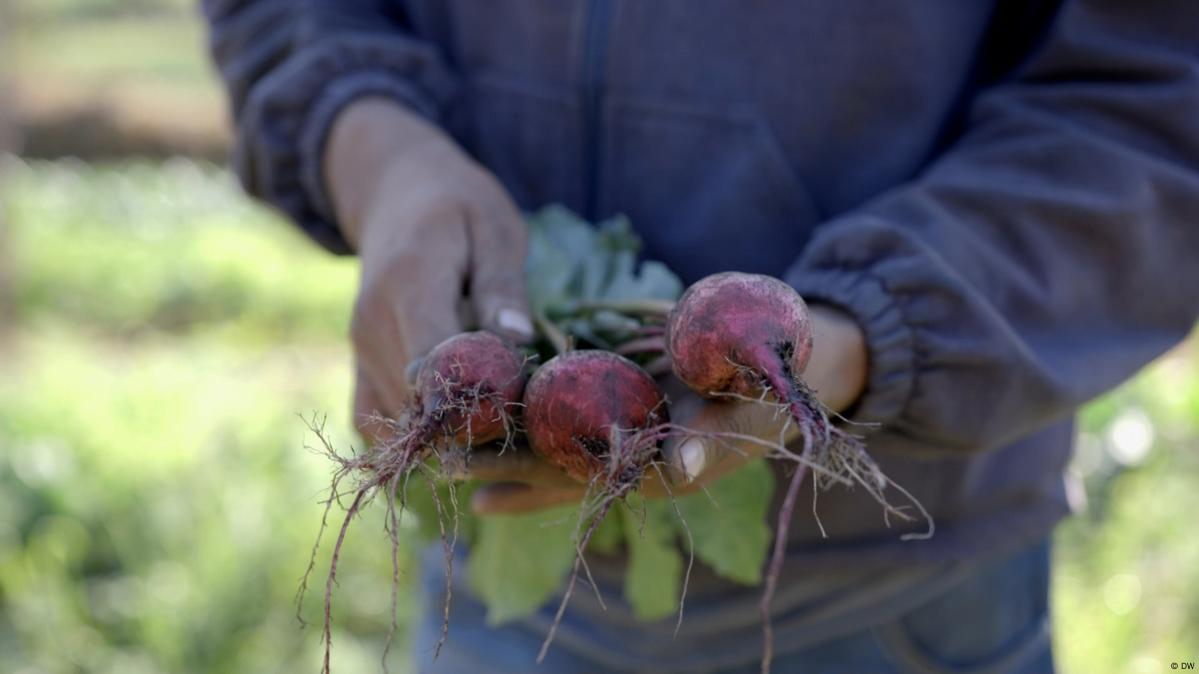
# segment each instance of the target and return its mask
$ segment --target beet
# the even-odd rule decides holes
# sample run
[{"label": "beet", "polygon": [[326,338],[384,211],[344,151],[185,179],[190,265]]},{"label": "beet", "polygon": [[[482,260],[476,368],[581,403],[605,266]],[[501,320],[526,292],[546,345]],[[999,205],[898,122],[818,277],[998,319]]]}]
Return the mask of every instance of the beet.
[{"label": "beet", "polygon": [[682,296],[671,312],[667,326],[666,343],[676,376],[693,390],[703,395],[736,394],[756,397],[765,388],[772,388],[782,400],[790,395],[812,352],[812,332],[810,316],[802,297],[786,283],[771,277],[734,272],[711,275],[691,286]]},{"label": "beet", "polygon": [[415,385],[416,406],[432,434],[459,445],[481,444],[505,438],[511,431],[511,415],[521,399],[525,382],[525,359],[510,345],[492,332],[479,331],[460,334],[443,341],[425,357],[418,372]]},{"label": "beet", "polygon": [[[630,471],[644,469],[644,462],[640,457],[630,463],[616,459],[611,452],[628,450],[628,442],[637,431],[653,428],[667,420],[664,399],[655,382],[644,370],[622,356],[607,351],[585,350],[567,352],[555,357],[536,370],[526,387],[524,421],[532,449],[549,462],[561,468],[577,481],[588,483],[600,476],[614,463],[628,463],[623,468]],[[631,473],[613,476],[618,479],[635,480],[641,476]]]},{"label": "beet", "polygon": [[[394,435],[361,455],[341,457],[324,438],[318,425],[312,424],[328,455],[340,465],[335,473],[321,528],[323,533],[328,512],[341,495],[338,488],[344,478],[354,479],[354,499],[347,509],[335,543],[325,586],[324,629],[325,653],[322,673],[330,671],[332,597],[339,557],[351,521],[380,490],[387,495],[388,518],[386,527],[391,539],[395,579],[398,583],[399,526],[395,503],[410,474],[426,467],[424,460],[451,446],[468,450],[471,446],[509,438],[515,433],[515,413],[519,408],[526,380],[525,358],[511,345],[494,334],[480,331],[456,335],[440,343],[426,356],[417,375],[413,394],[407,408],[395,419],[377,420]],[[447,567],[445,616],[439,650],[447,634],[454,545],[456,538],[456,519],[454,533],[448,536],[442,522],[442,537]],[[321,539],[319,533],[299,593],[303,597]],[[433,487],[434,504],[443,516],[449,511],[440,502]],[[395,628],[394,618],[388,646]]]},{"label": "beet", "polygon": [[733,272],[711,275],[690,286],[672,310],[667,323],[666,346],[676,376],[697,393],[710,397],[728,396],[757,398],[769,393],[785,407],[804,438],[804,446],[780,508],[773,549],[760,604],[764,636],[763,672],[769,672],[773,651],[773,635],[770,617],[770,607],[784,558],[789,527],[800,488],[816,451],[827,457],[835,451],[859,459],[866,456],[859,440],[830,424],[826,412],[800,378],[812,351],[812,321],[802,297],[786,283],[768,276]]},{"label": "beet", "polygon": [[637,487],[648,468],[659,455],[659,445],[668,433],[666,402],[652,377],[636,364],[614,352],[585,350],[563,352],[538,368],[526,386],[524,418],[527,435],[533,451],[589,487],[576,531],[576,556],[574,566],[556,614],[536,661],[543,661],[573,593],[580,568],[587,569],[583,554],[593,534],[613,505]]}]

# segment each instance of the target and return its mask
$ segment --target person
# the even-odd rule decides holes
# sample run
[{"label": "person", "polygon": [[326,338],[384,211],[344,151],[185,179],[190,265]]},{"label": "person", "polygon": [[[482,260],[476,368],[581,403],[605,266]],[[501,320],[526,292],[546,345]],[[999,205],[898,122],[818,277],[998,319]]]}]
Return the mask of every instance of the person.
[{"label": "person", "polygon": [[[362,279],[350,330],[357,366],[354,412],[395,411],[406,394],[408,365],[443,338],[475,324],[521,340],[533,331],[522,288],[523,210],[559,201],[592,221],[624,212],[645,241],[645,256],[665,262],[689,283],[715,271],[736,270],[772,275],[792,284],[812,306],[816,333],[808,381],[827,405],[866,425],[868,447],[885,472],[931,510],[938,527],[931,540],[902,542],[862,490],[834,489],[819,496],[825,539],[812,517],[795,517],[775,611],[776,672],[1052,672],[1048,601],[1051,531],[1070,510],[1066,473],[1077,407],[1123,381],[1188,334],[1199,307],[1199,5],[1189,0],[1099,0],[884,3],[850,0],[779,3],[583,0],[550,3],[407,0],[207,0],[212,50],[230,92],[237,129],[235,166],[248,191],[280,208],[330,251],[359,255]],[[491,629],[460,574],[446,650],[432,660],[441,613],[426,610],[412,648],[421,672],[756,672],[761,651],[756,589],[731,585],[706,568],[696,570],[678,637],[671,620],[638,625],[619,599],[619,564],[595,570],[609,610],[579,592],[540,670],[532,662],[554,606],[516,623]],[[530,511],[578,495],[520,452],[476,464],[474,508],[487,513]],[[749,407],[675,396],[674,408],[688,425],[773,436],[773,424]],[[698,439],[663,451],[692,489],[740,458]],[[442,586],[439,556],[424,567],[430,594]]]}]

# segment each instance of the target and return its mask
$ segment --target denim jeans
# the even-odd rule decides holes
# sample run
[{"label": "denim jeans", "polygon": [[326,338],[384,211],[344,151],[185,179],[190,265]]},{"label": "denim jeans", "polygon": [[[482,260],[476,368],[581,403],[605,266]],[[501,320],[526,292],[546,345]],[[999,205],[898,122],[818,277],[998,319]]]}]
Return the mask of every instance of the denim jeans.
[{"label": "denim jeans", "polygon": [[[929,601],[884,622],[790,653],[784,643],[776,643],[775,674],[901,674],[1053,674],[1048,602],[1050,570],[1050,545],[1048,539],[999,559],[982,562],[959,581]],[[517,625],[490,629],[484,622],[484,609],[474,598],[455,594],[450,638],[436,662],[430,656],[440,628],[440,611],[426,610],[413,646],[418,671],[424,674],[532,673],[575,674],[617,671],[556,644],[540,667],[534,662],[544,634]],[[714,674],[749,674],[759,672],[758,662],[734,668],[691,669],[687,672]]]}]

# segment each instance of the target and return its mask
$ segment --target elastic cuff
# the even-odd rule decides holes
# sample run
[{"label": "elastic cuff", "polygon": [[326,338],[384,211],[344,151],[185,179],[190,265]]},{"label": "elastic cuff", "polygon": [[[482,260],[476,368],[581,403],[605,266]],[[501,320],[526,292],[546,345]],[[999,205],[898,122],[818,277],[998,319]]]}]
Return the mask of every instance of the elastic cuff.
[{"label": "elastic cuff", "polygon": [[234,160],[235,168],[247,190],[285,212],[316,241],[334,253],[345,254],[352,252],[337,226],[323,177],[323,151],[331,126],[342,109],[360,97],[379,96],[390,98],[434,122],[439,116],[440,109],[452,95],[454,87],[430,48],[395,37],[356,36],[330,40],[306,49],[255,86],[243,110],[238,125],[241,132]]},{"label": "elastic cuff", "polygon": [[852,414],[855,421],[884,426],[899,417],[908,404],[914,387],[915,371],[914,333],[905,321],[900,308],[881,280],[863,271],[822,271],[793,271],[784,279],[796,289],[807,302],[830,304],[852,315],[863,329],[869,354],[869,371],[867,385]]}]

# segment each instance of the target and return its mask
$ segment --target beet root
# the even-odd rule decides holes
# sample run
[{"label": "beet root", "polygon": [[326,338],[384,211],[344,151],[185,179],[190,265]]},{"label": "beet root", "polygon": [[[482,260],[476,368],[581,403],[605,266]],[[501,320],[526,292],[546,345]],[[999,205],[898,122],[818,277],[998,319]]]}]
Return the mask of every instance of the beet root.
[{"label": "beet root", "polygon": [[[535,452],[583,484],[603,476],[622,482],[636,481],[656,449],[656,443],[636,448],[634,440],[638,433],[654,428],[667,421],[665,401],[654,380],[641,368],[622,356],[606,351],[583,350],[566,352],[550,360],[536,370],[526,387],[524,421],[530,444]],[[639,456],[630,456],[639,449]]]},{"label": "beet root", "polygon": [[[426,356],[417,375],[414,390],[407,408],[395,419],[376,420],[392,436],[359,455],[344,458],[334,450],[316,423],[309,424],[323,444],[324,452],[338,463],[321,526],[323,533],[330,508],[342,496],[339,487],[343,479],[354,479],[354,499],[346,510],[332,554],[324,595],[324,631],[325,653],[322,673],[330,672],[332,599],[339,557],[351,521],[380,490],[387,495],[388,518],[386,528],[391,539],[393,563],[393,583],[399,582],[399,522],[395,505],[410,474],[420,470],[429,481],[435,479],[424,460],[450,446],[467,449],[471,446],[511,438],[515,431],[514,415],[520,406],[526,380],[526,361],[515,348],[493,333],[473,332],[453,336],[439,344]],[[456,539],[456,517],[453,533],[447,533],[443,518],[451,512],[437,497],[433,487],[434,503],[442,518],[440,522],[447,569],[445,614],[439,650],[447,633],[454,543]],[[299,591],[301,600],[321,541],[319,534]],[[392,634],[388,636],[388,648],[396,627],[393,610]],[[397,600],[393,585],[393,603]]]},{"label": "beet root", "polygon": [[485,331],[464,333],[447,339],[432,350],[422,363],[415,382],[416,406],[435,435],[440,434],[445,441],[467,446],[503,439],[512,433],[512,412],[521,400],[525,383],[525,359],[500,337]]},{"label": "beet root", "polygon": [[781,399],[786,396],[806,366],[812,350],[812,335],[810,315],[802,298],[787,284],[771,277],[734,272],[726,272],[710,276],[692,285],[682,296],[671,312],[667,326],[666,343],[676,376],[695,392],[705,395],[735,394],[746,396],[758,396],[765,386],[773,387]]},{"label": "beet root", "polygon": [[[767,276],[730,272],[709,276],[690,286],[673,308],[667,322],[665,343],[675,375],[694,391],[704,396],[762,400],[771,395],[784,409],[804,440],[800,456],[780,446],[773,456],[797,463],[779,512],[774,544],[760,604],[764,636],[763,672],[769,672],[774,644],[769,610],[785,554],[787,535],[801,485],[810,467],[814,470],[813,496],[835,483],[862,486],[884,506],[884,517],[892,515],[911,520],[902,510],[888,505],[882,491],[892,484],[910,498],[909,494],[887,479],[868,455],[860,439],[831,424],[826,410],[800,379],[812,353],[812,323],[804,300],[786,283]],[[918,509],[928,518],[920,504],[911,499]]]},{"label": "beet root", "polygon": [[648,467],[656,460],[660,441],[669,433],[665,399],[651,376],[633,362],[613,352],[584,350],[563,352],[540,367],[531,378],[525,392],[524,424],[533,451],[589,488],[575,533],[576,555],[574,567],[556,614],[537,659],[543,661],[571,597],[581,567],[589,573],[583,553],[595,531],[612,506],[638,486]]}]

